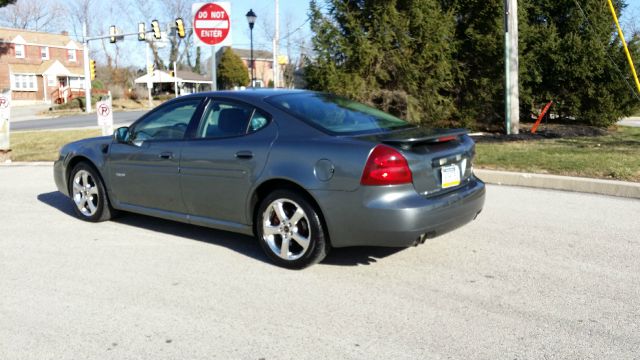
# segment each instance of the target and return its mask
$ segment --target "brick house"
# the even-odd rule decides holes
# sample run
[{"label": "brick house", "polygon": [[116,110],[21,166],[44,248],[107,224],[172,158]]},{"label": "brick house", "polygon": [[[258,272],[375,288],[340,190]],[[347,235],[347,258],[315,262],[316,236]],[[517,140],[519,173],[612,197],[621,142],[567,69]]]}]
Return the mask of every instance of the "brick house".
[{"label": "brick house", "polygon": [[60,103],[76,96],[84,95],[84,70],[82,45],[71,39],[67,33],[56,34],[0,27],[0,89],[11,89],[13,103],[53,102]]},{"label": "brick house", "polygon": [[[273,56],[272,52],[261,50],[255,50],[255,48],[253,53],[254,57],[256,84],[257,87],[267,87],[273,79]],[[234,53],[239,56],[249,71],[249,78],[251,78],[251,53],[250,49],[240,49],[232,48]]]}]

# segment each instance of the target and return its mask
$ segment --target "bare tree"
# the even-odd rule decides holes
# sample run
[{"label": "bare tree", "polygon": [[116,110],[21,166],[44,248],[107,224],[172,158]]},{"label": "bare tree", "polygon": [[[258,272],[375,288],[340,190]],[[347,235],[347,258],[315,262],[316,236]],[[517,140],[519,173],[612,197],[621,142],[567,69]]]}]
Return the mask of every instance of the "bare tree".
[{"label": "bare tree", "polygon": [[44,2],[37,0],[21,0],[0,10],[0,24],[11,27],[39,31],[51,31],[58,28],[61,19],[64,12],[64,7],[56,1]]}]

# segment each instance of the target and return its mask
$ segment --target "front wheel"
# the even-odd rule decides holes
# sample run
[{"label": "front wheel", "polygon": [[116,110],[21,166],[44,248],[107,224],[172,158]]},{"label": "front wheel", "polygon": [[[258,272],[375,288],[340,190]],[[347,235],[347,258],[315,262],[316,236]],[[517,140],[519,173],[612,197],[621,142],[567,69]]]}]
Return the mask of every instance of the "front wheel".
[{"label": "front wheel", "polygon": [[319,262],[328,254],[330,246],[322,224],[319,212],[302,196],[295,192],[288,190],[277,190],[268,195],[261,203],[257,213],[257,224],[256,229],[258,240],[268,257],[277,264],[289,268],[300,269]]},{"label": "front wheel", "polygon": [[91,166],[83,162],[81,162],[72,169],[69,184],[69,191],[74,204],[74,211],[78,217],[84,220],[94,222],[105,221],[111,219],[114,212],[108,201],[105,187],[100,177],[95,169]]}]

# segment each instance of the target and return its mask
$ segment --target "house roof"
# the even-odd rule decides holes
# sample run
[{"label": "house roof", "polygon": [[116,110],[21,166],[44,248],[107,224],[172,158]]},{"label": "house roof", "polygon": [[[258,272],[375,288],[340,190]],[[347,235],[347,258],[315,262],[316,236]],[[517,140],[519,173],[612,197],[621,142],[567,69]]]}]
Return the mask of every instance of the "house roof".
[{"label": "house roof", "polygon": [[50,46],[61,47],[66,48],[71,42],[75,44],[77,49],[82,49],[82,45],[75,41],[68,35],[33,31],[21,29],[8,28],[0,27],[0,42],[12,42],[17,36],[21,36],[27,44],[43,45]]},{"label": "house roof", "polygon": [[56,75],[75,76],[84,77],[84,69],[79,66],[75,67],[62,65],[58,60],[47,60],[40,64],[9,64],[12,73],[38,74],[48,73],[48,75]]},{"label": "house roof", "polygon": [[[158,70],[154,70],[150,80],[153,83],[174,83],[177,79],[173,77],[168,73],[163,71]],[[146,83],[149,79],[149,74],[144,74],[144,75],[135,79],[134,82],[138,84]]]},{"label": "house roof", "polygon": [[[188,71],[178,71],[177,76],[173,77],[167,72],[158,70],[154,70],[153,76],[151,78],[151,82],[156,83],[172,83],[176,82],[189,83],[212,83],[211,79],[205,76],[195,73]],[[135,79],[134,82],[138,84],[142,84],[147,82],[149,77],[148,74],[144,74],[144,75]]]},{"label": "house roof", "polygon": [[178,79],[182,79],[183,82],[204,82],[211,83],[212,81],[211,77],[203,75],[189,71],[184,71],[178,70],[176,76]]}]

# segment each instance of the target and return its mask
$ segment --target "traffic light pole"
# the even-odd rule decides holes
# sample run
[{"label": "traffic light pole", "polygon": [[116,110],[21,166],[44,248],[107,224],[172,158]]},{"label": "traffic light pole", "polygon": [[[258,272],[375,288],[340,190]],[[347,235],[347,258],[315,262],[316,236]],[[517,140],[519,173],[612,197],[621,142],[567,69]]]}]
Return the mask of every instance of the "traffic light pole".
[{"label": "traffic light pole", "polygon": [[153,72],[149,72],[150,67],[149,56],[149,50],[150,44],[147,43],[145,47],[146,62],[147,68],[147,82],[148,96],[149,108],[153,108],[152,94],[152,90],[153,84],[152,82]]},{"label": "traffic light pole", "polygon": [[[111,35],[107,35],[91,37],[88,37],[86,23],[83,23],[83,51],[84,73],[85,102],[86,104],[85,109],[86,113],[90,113],[92,111],[91,98],[91,86],[89,52],[89,42],[95,40],[99,40],[109,38],[111,37]],[[136,33],[118,34],[118,37],[123,36],[138,35],[137,31]]]},{"label": "traffic light pole", "polygon": [[91,78],[90,73],[89,52],[86,21],[83,25],[83,51],[84,73],[85,103],[85,109],[86,113],[91,113]]}]

